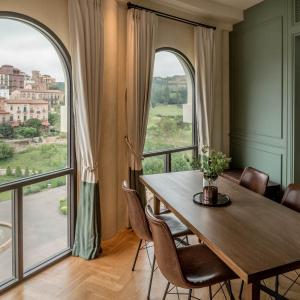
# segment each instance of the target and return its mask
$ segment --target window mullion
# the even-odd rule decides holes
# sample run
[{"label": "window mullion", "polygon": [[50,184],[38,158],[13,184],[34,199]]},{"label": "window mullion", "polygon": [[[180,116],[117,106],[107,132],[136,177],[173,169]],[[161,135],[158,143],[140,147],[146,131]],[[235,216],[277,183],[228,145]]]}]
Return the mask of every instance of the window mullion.
[{"label": "window mullion", "polygon": [[14,255],[13,260],[15,276],[19,282],[23,279],[24,270],[23,269],[23,191],[22,187],[19,187],[14,190],[13,203],[13,209],[14,231],[14,240],[13,238],[14,244]]}]

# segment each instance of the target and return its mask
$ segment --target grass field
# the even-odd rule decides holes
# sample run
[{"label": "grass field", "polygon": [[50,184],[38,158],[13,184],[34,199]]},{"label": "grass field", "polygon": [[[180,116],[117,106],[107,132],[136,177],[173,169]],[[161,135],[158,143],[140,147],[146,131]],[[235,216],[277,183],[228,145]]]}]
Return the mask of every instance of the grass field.
[{"label": "grass field", "polygon": [[[149,152],[175,148],[187,146],[191,146],[193,144],[192,139],[192,124],[183,123],[183,111],[182,106],[176,105],[159,105],[150,109],[147,131],[147,134],[144,152]],[[172,171],[178,171],[191,169],[190,161],[192,160],[192,151],[184,151],[186,152],[173,153],[171,157],[172,163],[171,162]],[[143,162],[144,174],[150,174],[165,172],[164,163],[165,165],[165,158],[163,155],[154,157],[146,158]]]},{"label": "grass field", "polygon": [[155,107],[150,109],[149,117],[148,121],[147,134],[145,146],[145,152],[188,146],[192,145],[192,124],[184,123],[182,119],[183,111],[182,106],[178,105],[158,105]]},{"label": "grass field", "polygon": [[[0,160],[0,169],[6,169],[8,166],[13,169],[19,167],[22,169],[28,168],[30,170],[34,170],[39,173],[44,172],[42,173],[48,172],[54,170],[60,169],[66,166],[67,158],[67,145],[55,144],[45,144],[34,147],[30,146],[26,150],[19,152],[15,153],[11,159]],[[7,176],[0,176],[0,183],[10,178],[4,178]]]}]

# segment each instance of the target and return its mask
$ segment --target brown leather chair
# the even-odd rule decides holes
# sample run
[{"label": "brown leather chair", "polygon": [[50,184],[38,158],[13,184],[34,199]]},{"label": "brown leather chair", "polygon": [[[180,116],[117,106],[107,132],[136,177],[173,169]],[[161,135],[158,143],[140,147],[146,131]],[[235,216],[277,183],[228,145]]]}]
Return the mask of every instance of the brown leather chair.
[{"label": "brown leather chair", "polygon": [[[300,184],[290,184],[285,191],[284,195],[282,199],[281,204],[299,213],[300,213]],[[284,293],[285,296],[287,293],[296,283],[299,284],[298,281],[300,277],[300,275],[296,270],[295,272],[295,276],[292,278],[286,274],[282,274],[282,277],[283,276],[290,281],[291,281],[291,283],[288,288]],[[275,292],[277,292],[278,294],[279,284],[279,277],[277,274],[275,282]]]},{"label": "brown leather chair", "polygon": [[282,200],[281,204],[287,207],[300,213],[300,184],[290,184],[287,188],[282,199]]},{"label": "brown leather chair", "polygon": [[199,244],[191,246],[176,248],[169,228],[161,216],[154,216],[151,207],[147,204],[146,211],[146,215],[150,225],[154,243],[155,254],[159,269],[168,281],[168,283],[163,298],[164,300],[169,292],[170,283],[177,287],[189,289],[188,299],[192,299],[192,289],[198,288],[209,287],[210,295],[210,299],[212,299],[211,285],[219,283],[226,282],[231,299],[234,299],[231,289],[230,280],[237,278],[236,274],[230,269],[204,244]]},{"label": "brown leather chair", "polygon": [[[125,180],[122,185],[122,188],[126,195],[128,209],[128,213],[130,222],[132,228],[136,234],[140,239],[139,243],[132,267],[132,271],[134,271],[140,250],[146,249],[148,255],[148,242],[152,242],[152,236],[147,219],[146,220],[145,212],[138,195],[136,191],[129,188],[128,184]],[[192,234],[192,233],[185,225],[181,223],[177,217],[173,214],[169,213],[165,213],[160,216],[166,223],[169,227],[173,238],[176,239],[178,238],[181,243],[184,241],[179,238]],[[151,288],[155,263],[155,256],[153,257],[151,274],[147,297],[149,300]],[[143,241],[145,242],[145,246],[141,247]],[[188,240],[186,237],[186,241],[188,244]]]},{"label": "brown leather chair", "polygon": [[241,176],[239,184],[247,188],[252,191],[257,193],[263,195],[265,194],[269,179],[268,175],[258,170],[251,167],[246,167],[243,172]]}]

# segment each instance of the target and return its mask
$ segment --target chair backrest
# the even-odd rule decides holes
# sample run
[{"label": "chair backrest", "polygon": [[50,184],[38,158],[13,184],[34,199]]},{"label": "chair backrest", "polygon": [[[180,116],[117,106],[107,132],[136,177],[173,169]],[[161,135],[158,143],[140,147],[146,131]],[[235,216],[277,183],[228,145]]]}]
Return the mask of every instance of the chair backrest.
[{"label": "chair backrest", "polygon": [[152,241],[152,237],[148,222],[145,215],[145,212],[138,195],[136,191],[131,189],[128,186],[128,184],[125,180],[122,185],[122,188],[126,195],[128,210],[129,217],[130,223],[134,231],[139,238],[148,241]]},{"label": "chair backrest", "polygon": [[159,268],[162,273],[168,281],[176,286],[183,287],[185,286],[186,282],[183,275],[175,244],[173,239],[169,228],[165,222],[157,216],[154,216],[153,212],[150,206],[148,204],[146,207],[146,214],[151,230],[154,243],[154,249],[157,262]]},{"label": "chair backrest", "polygon": [[283,205],[298,212],[300,212],[300,184],[290,184],[287,188],[282,199],[282,205]]},{"label": "chair backrest", "polygon": [[241,185],[259,194],[263,195],[265,194],[269,179],[268,175],[258,170],[251,167],[246,167],[248,168],[245,168],[242,174],[240,181],[240,185]]}]

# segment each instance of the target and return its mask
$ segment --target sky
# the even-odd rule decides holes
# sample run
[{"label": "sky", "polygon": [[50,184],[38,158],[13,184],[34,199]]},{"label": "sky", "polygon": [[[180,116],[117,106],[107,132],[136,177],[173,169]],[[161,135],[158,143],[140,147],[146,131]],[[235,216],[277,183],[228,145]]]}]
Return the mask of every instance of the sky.
[{"label": "sky", "polygon": [[[47,74],[53,76],[58,81],[64,81],[64,72],[59,57],[50,41],[35,29],[28,25],[14,20],[0,19],[0,65],[6,64],[13,65],[30,76],[32,70],[39,70],[43,74]],[[159,77],[166,77],[176,75],[185,75],[184,71],[178,60],[174,54],[166,51],[156,53],[154,71],[154,76]]]},{"label": "sky", "polygon": [[165,51],[160,51],[162,52],[157,52],[155,57],[154,72],[154,77],[166,77],[176,75],[185,75],[185,72],[178,59],[173,53]]},{"label": "sky", "polygon": [[17,21],[4,19],[0,19],[0,65],[6,64],[13,65],[30,76],[32,70],[39,70],[43,74],[47,74],[52,76],[58,81],[64,81],[64,75],[63,68],[56,50],[48,39],[35,29],[28,25]]}]

